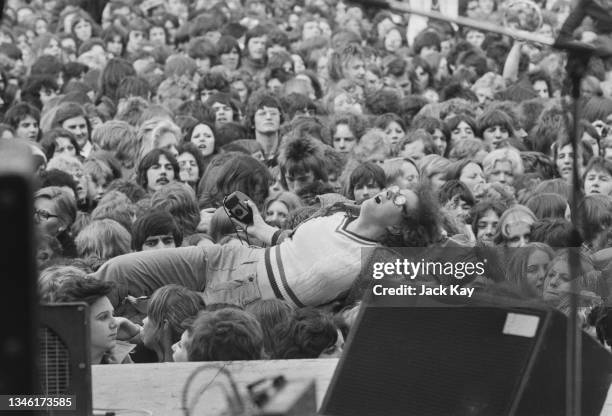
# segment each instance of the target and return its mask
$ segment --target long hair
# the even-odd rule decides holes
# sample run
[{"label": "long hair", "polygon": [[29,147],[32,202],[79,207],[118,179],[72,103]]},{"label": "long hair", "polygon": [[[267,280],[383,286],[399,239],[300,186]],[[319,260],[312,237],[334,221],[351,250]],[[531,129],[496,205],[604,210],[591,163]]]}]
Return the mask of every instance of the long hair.
[{"label": "long hair", "polygon": [[441,226],[442,218],[439,205],[429,186],[425,182],[421,182],[413,191],[416,193],[418,200],[416,207],[403,213],[403,219],[397,231],[391,232],[382,240],[383,244],[389,247],[427,247],[432,245],[441,241]]}]

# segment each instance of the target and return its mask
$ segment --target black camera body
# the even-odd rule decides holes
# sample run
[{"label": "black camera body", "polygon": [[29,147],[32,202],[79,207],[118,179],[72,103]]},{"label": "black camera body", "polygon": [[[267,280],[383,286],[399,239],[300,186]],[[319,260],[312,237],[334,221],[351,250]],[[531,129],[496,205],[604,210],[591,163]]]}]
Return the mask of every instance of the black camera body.
[{"label": "black camera body", "polygon": [[248,224],[253,224],[253,214],[251,208],[247,205],[245,201],[251,200],[247,195],[239,191],[235,191],[229,195],[225,198],[223,203],[225,207],[229,213],[229,215],[243,223]]}]

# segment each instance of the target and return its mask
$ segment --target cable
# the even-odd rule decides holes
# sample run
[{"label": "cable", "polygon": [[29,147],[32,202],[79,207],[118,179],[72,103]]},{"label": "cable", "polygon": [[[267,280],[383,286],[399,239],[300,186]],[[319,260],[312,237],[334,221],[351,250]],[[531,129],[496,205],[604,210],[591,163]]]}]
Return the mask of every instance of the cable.
[{"label": "cable", "polygon": [[[187,402],[188,391],[196,376],[204,371],[214,369],[219,370],[213,379],[214,380],[219,373],[223,374],[229,382],[233,394],[233,398],[229,395],[226,396],[231,411],[233,415],[242,414],[245,408],[245,404],[240,394],[236,384],[230,372],[222,366],[213,364],[205,364],[195,369],[189,376],[186,381],[182,391],[182,398],[181,400],[182,406],[185,416],[190,416],[190,409]],[[211,382],[198,392],[198,398],[211,386],[217,384],[212,382]]]}]

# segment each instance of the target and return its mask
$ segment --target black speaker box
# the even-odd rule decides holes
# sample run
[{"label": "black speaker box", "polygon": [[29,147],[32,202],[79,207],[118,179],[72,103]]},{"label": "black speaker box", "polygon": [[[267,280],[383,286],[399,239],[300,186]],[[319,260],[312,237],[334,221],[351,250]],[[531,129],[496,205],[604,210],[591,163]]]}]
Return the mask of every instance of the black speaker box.
[{"label": "black speaker box", "polygon": [[[321,414],[332,416],[407,416],[490,416],[499,415],[558,416],[565,415],[566,381],[566,339],[567,317],[545,305],[507,300],[490,296],[458,297],[397,296],[391,297],[376,297],[372,296],[361,309],[322,405]],[[587,334],[582,335],[582,416],[600,415],[610,385],[612,372],[612,355]]]},{"label": "black speaker box", "polygon": [[[0,343],[0,395],[19,394],[33,394],[37,385],[36,356],[37,305],[36,282],[37,274],[33,240],[33,213],[31,172],[29,168],[31,157],[29,149],[0,139],[0,276],[2,283],[0,294],[0,314],[5,318]],[[23,411],[23,416],[34,412]]]}]

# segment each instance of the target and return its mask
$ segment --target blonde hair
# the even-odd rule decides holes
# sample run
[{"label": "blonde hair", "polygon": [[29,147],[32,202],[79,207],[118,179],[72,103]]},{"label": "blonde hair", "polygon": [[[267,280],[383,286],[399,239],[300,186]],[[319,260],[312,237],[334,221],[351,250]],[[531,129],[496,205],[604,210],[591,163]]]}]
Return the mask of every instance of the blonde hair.
[{"label": "blonde hair", "polygon": [[486,176],[494,169],[496,164],[500,162],[509,162],[511,166],[514,176],[522,175],[524,171],[524,166],[519,151],[511,147],[505,147],[507,148],[498,149],[491,151],[483,160],[483,170]]},{"label": "blonde hair", "polygon": [[131,246],[131,235],[123,226],[116,221],[109,219],[103,219],[99,220],[94,220],[80,231],[75,240],[79,257],[96,257],[105,260],[121,255],[129,253]]},{"label": "blonde hair", "polygon": [[86,278],[86,273],[82,270],[73,266],[61,266],[52,266],[45,269],[41,272],[38,281],[38,289],[41,302],[46,303],[51,303],[55,301],[55,294],[64,281],[74,278]]}]

